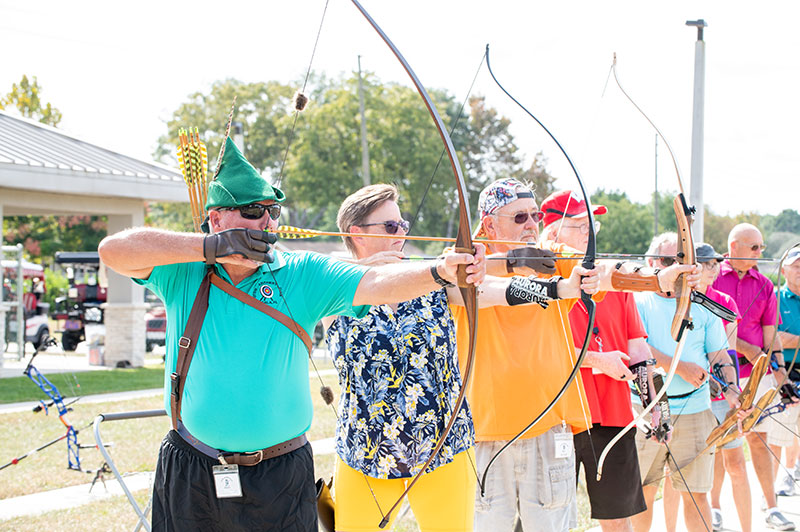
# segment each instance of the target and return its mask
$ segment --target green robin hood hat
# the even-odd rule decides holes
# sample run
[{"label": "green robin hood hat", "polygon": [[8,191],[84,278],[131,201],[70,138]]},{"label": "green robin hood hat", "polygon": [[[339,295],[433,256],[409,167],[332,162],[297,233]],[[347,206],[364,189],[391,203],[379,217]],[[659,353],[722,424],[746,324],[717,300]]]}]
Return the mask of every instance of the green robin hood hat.
[{"label": "green robin hood hat", "polygon": [[267,200],[273,200],[279,203],[285,201],[285,195],[279,188],[271,186],[267,180],[248,162],[229,136],[225,143],[224,153],[215,178],[208,186],[208,199],[204,209],[223,207],[236,207]]}]

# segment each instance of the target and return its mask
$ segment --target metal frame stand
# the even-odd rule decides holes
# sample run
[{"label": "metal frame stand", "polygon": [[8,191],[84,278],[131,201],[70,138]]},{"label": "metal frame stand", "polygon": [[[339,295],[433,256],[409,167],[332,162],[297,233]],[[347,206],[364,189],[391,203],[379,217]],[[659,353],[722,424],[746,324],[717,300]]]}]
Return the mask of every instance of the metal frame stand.
[{"label": "metal frame stand", "polygon": [[104,421],[114,421],[136,419],[152,417],[166,416],[165,409],[155,410],[100,414],[94,419],[94,435],[98,450],[100,451],[123,490],[138,517],[137,524],[133,532],[137,532],[143,527],[147,532],[151,532],[151,528],[147,518],[149,512],[152,504],[152,496],[144,510],[141,509],[125,483],[113,460],[102,441],[100,433],[100,424]]}]

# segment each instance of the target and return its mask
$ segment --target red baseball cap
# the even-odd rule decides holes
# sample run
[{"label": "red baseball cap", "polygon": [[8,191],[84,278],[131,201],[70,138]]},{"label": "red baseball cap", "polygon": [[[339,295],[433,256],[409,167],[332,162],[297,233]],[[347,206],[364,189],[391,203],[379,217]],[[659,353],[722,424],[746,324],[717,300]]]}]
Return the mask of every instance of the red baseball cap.
[{"label": "red baseball cap", "polygon": [[[545,226],[549,225],[558,220],[564,218],[581,218],[587,216],[587,209],[585,201],[576,192],[568,190],[551,193],[542,203],[540,208],[544,215],[543,222]],[[607,213],[607,208],[603,205],[593,205],[593,215],[601,215]]]}]

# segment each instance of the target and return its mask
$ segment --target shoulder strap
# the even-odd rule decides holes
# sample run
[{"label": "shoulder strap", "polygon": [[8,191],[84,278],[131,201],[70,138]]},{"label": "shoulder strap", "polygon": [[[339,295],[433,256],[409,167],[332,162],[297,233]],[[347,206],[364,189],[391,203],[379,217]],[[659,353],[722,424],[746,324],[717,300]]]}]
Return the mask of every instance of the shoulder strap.
[{"label": "shoulder strap", "polygon": [[208,307],[208,298],[210,290],[210,280],[213,270],[209,268],[201,283],[194,301],[183,335],[178,342],[178,354],[175,371],[171,375],[171,384],[170,405],[172,426],[176,431],[180,416],[182,396],[187,372],[199,337]]},{"label": "shoulder strap", "polygon": [[185,380],[208,307],[208,300],[211,284],[222,290],[229,295],[277,320],[300,338],[308,350],[310,355],[313,348],[311,339],[307,332],[288,316],[245,293],[222,279],[214,273],[210,267],[201,284],[191,310],[183,336],[179,339],[176,369],[171,375],[171,389],[170,406],[173,429],[177,430],[177,425],[180,418],[181,404]]},{"label": "shoulder strap", "polygon": [[266,314],[281,323],[296,335],[304,343],[310,354],[313,348],[311,339],[307,332],[292,319],[276,309],[253,297],[225,281],[214,273],[211,273],[211,283],[231,296],[248,305]]}]

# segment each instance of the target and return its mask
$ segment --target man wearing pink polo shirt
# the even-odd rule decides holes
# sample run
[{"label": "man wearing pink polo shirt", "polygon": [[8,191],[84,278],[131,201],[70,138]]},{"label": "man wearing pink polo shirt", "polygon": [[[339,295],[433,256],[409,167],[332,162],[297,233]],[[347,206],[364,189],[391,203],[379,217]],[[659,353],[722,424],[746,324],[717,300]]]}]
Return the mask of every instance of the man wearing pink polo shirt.
[{"label": "man wearing pink polo shirt", "polygon": [[[777,302],[771,280],[758,271],[757,260],[764,248],[761,232],[751,224],[744,223],[733,227],[728,238],[728,256],[736,258],[726,260],[721,264],[719,276],[712,287],[733,297],[742,315],[738,328],[736,346],[740,367],[740,379],[748,378],[752,371],[752,362],[771,346],[778,355],[779,373],[779,382],[783,381],[784,370],[780,339],[776,338],[777,318]],[[770,452],[766,445],[771,443],[770,434],[775,423],[770,417],[746,435],[755,469],[767,506],[766,525],[777,530],[795,530],[795,525],[778,510],[774,486],[775,477]],[[757,392],[757,399],[776,384],[775,376],[769,374],[763,377]],[[774,454],[780,457],[780,446],[770,445]],[[774,431],[785,429],[779,426]]]}]

